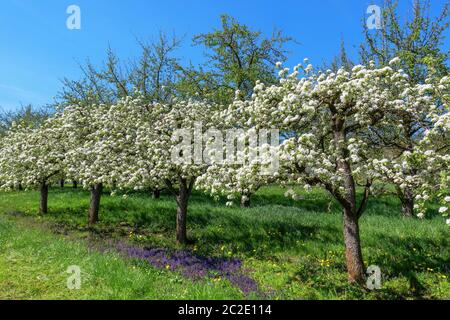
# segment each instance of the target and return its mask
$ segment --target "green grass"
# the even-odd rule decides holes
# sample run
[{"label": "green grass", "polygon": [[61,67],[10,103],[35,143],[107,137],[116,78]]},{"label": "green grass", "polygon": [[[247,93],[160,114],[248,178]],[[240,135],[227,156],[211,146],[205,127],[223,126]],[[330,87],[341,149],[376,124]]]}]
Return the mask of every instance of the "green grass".
[{"label": "green grass", "polygon": [[[192,282],[175,273],[164,270],[158,270],[147,265],[130,260],[125,260],[118,255],[113,253],[104,254],[88,250],[83,242],[75,241],[68,241],[39,228],[22,225],[0,215],[0,299],[192,299],[237,299],[243,297],[239,292],[228,284],[209,281]],[[71,274],[67,273],[67,268],[73,265],[79,266],[81,271],[81,285],[79,290],[68,290],[67,285],[67,279]]]},{"label": "green grass", "polygon": [[[258,282],[263,293],[261,297],[277,299],[444,299],[450,297],[449,270],[449,229],[432,206],[429,218],[422,220],[401,218],[398,200],[391,196],[382,196],[371,200],[361,220],[361,238],[366,265],[378,265],[383,275],[382,289],[369,292],[347,284],[342,233],[342,221],[338,205],[319,189],[305,195],[303,200],[295,201],[283,197],[284,189],[273,186],[262,189],[252,199],[252,208],[224,207],[224,201],[216,202],[198,192],[193,195],[189,207],[188,224],[189,248],[202,255],[240,258],[251,276]],[[89,196],[87,191],[55,188],[50,191],[49,205],[50,211],[44,218],[37,217],[38,193],[34,191],[4,193],[0,195],[0,212],[6,213],[0,221],[0,298],[165,298],[201,298],[220,299],[249,298],[225,281],[219,283],[209,280],[192,282],[175,272],[157,270],[145,264],[127,260],[113,254],[101,254],[87,250],[87,239],[94,237],[100,239],[122,238],[148,246],[175,248],[175,201],[168,195],[163,194],[160,200],[152,200],[148,194],[132,192],[125,197],[104,195],[101,206],[100,221],[93,231],[86,227],[86,218]],[[71,264],[81,265],[88,279],[81,290],[70,291],[65,286],[65,267]]]}]

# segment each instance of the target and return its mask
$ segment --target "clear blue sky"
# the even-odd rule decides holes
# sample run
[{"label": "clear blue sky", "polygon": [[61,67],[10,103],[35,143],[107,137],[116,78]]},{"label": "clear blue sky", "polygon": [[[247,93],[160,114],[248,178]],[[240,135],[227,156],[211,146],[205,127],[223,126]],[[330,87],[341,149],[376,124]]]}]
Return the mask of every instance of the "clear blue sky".
[{"label": "clear blue sky", "polygon": [[[369,4],[382,4],[382,0],[218,0],[130,0],[126,1],[110,0],[2,0],[0,7],[0,105],[5,109],[14,109],[21,105],[30,103],[37,106],[52,102],[61,85],[60,81],[63,77],[78,78],[80,73],[77,62],[82,62],[88,57],[95,63],[101,63],[105,57],[105,51],[109,44],[121,58],[136,57],[138,53],[135,38],[150,40],[156,36],[159,30],[174,32],[180,36],[185,36],[184,45],[177,53],[182,59],[200,62],[201,48],[192,47],[190,39],[196,34],[206,32],[220,25],[219,17],[223,12],[234,16],[241,22],[269,34],[276,26],[301,43],[289,47],[292,53],[288,64],[293,65],[307,57],[316,65],[328,61],[338,52],[342,36],[352,57],[357,57],[357,46],[362,41],[361,22]],[[81,30],[66,29],[67,7],[74,4],[81,8]],[[412,0],[400,0],[400,9],[405,15],[411,12]],[[438,13],[447,0],[432,0],[432,13]],[[450,41],[446,40],[444,45],[448,50]]]}]

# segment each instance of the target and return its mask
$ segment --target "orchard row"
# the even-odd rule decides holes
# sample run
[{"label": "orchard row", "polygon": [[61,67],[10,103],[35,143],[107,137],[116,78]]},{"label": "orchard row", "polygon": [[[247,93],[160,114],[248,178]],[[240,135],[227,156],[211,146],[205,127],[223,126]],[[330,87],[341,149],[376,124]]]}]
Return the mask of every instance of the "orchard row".
[{"label": "orchard row", "polygon": [[[365,274],[359,238],[359,220],[376,185],[384,183],[394,186],[401,201],[404,215],[424,216],[427,201],[442,201],[441,213],[446,214],[449,197],[444,193],[449,187],[449,132],[450,128],[449,95],[450,78],[430,75],[425,84],[414,84],[398,66],[400,59],[393,59],[387,67],[377,68],[374,64],[354,66],[351,70],[342,68],[337,71],[316,71],[306,60],[291,71],[279,65],[279,81],[271,86],[258,81],[250,98],[237,91],[232,104],[222,105],[197,98],[188,100],[174,98],[170,102],[147,104],[139,96],[122,98],[117,103],[86,106],[76,104],[64,107],[38,127],[27,127],[17,122],[0,142],[0,183],[3,190],[10,190],[19,186],[40,188],[40,214],[46,214],[49,185],[61,177],[79,182],[92,191],[88,218],[92,226],[98,219],[102,189],[105,185],[113,189],[168,189],[177,202],[176,231],[177,241],[183,245],[187,239],[186,217],[191,193],[195,187],[216,196],[226,196],[231,206],[235,200],[248,207],[252,195],[262,186],[275,183],[287,186],[318,187],[326,189],[342,207],[347,268],[350,282],[363,283]],[[236,155],[241,161],[222,162],[214,161],[174,161],[174,154],[185,155],[193,150],[191,139],[182,141],[175,133],[183,130],[193,132],[199,122],[202,131],[215,130],[219,132],[238,128],[247,131],[275,128],[282,138],[274,145],[249,143],[248,133],[236,136],[236,144],[244,147]],[[217,142],[219,135],[210,135],[204,142],[206,147]],[[244,161],[254,152],[262,155],[260,161]],[[275,157],[278,161],[277,170],[266,170]],[[359,202],[356,195],[358,186],[362,187],[363,195]],[[295,192],[289,189],[285,195],[295,197]],[[270,148],[269,152],[263,152],[262,148]]]}]

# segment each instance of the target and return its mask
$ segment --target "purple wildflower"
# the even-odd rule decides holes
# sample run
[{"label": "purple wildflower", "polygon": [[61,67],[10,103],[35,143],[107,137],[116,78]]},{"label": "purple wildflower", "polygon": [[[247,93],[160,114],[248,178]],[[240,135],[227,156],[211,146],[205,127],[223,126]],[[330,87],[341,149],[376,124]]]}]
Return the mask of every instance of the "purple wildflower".
[{"label": "purple wildflower", "polygon": [[230,259],[218,257],[207,257],[196,255],[189,251],[183,250],[177,250],[173,251],[162,248],[145,248],[132,246],[122,243],[118,243],[115,247],[121,253],[131,258],[143,259],[149,262],[154,267],[162,269],[168,269],[172,271],[179,271],[185,276],[192,279],[199,279],[207,277],[215,277],[219,276],[228,279],[234,285],[238,287],[245,293],[255,292],[258,291],[258,286],[255,280],[244,274],[242,267],[242,263],[239,259],[233,258]]}]

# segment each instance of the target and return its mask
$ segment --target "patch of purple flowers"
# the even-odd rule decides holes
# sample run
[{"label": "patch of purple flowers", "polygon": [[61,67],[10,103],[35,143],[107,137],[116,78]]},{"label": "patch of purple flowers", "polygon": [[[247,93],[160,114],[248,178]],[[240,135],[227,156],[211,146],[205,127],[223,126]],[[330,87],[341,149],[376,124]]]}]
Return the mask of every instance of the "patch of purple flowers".
[{"label": "patch of purple flowers", "polygon": [[238,259],[234,258],[206,257],[196,255],[189,251],[181,250],[172,251],[162,248],[145,248],[132,246],[122,243],[118,243],[115,248],[121,253],[129,257],[147,260],[153,266],[162,269],[169,269],[173,271],[179,271],[185,276],[192,279],[198,279],[208,277],[222,277],[227,279],[234,285],[241,289],[244,293],[257,292],[258,286],[255,280],[244,274],[242,267],[242,262]]}]

